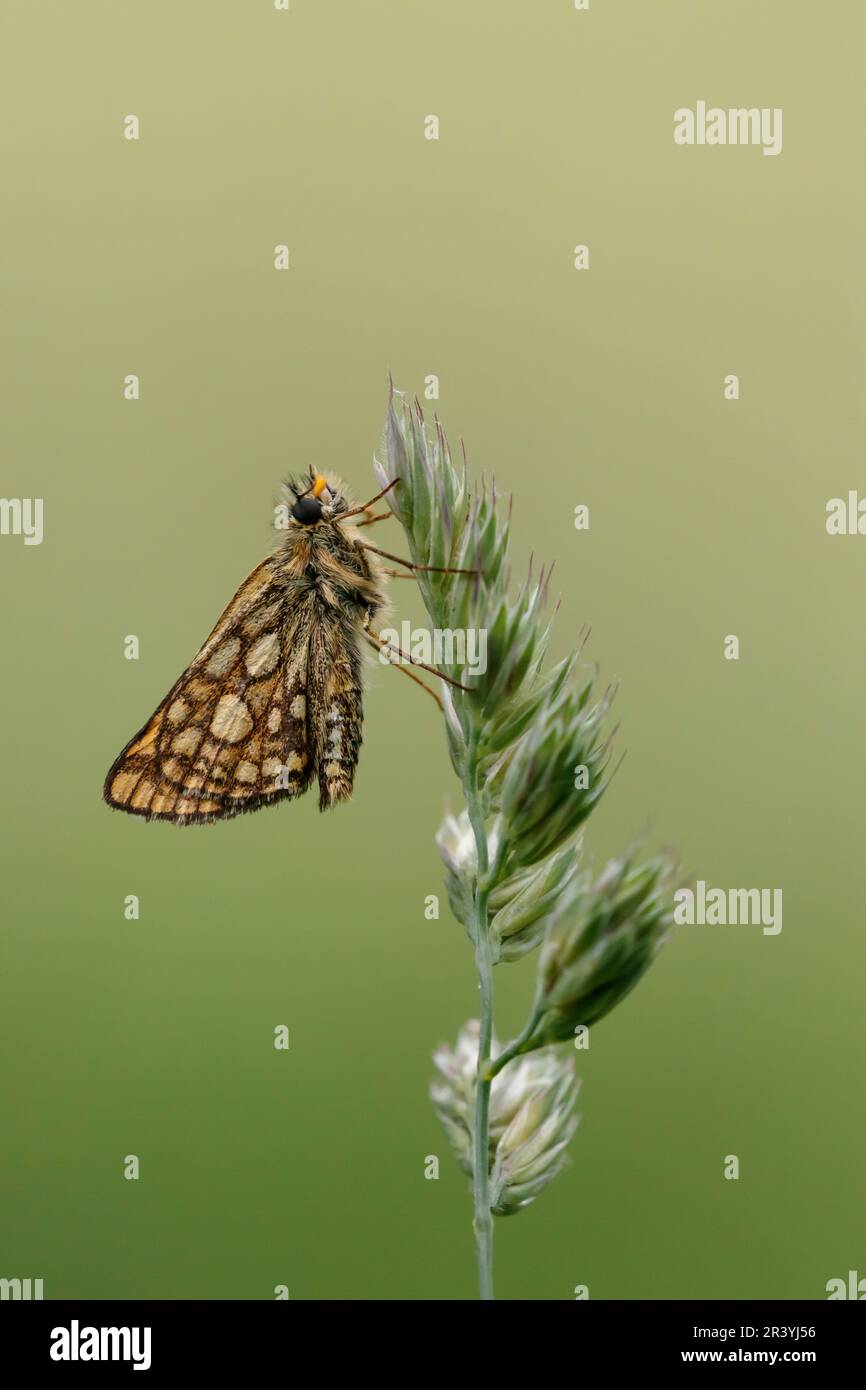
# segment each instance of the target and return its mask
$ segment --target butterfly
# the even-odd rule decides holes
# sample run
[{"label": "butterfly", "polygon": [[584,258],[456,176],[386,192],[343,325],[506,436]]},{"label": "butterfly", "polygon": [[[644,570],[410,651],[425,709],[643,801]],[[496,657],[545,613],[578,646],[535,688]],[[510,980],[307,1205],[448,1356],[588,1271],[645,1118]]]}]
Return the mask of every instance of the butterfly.
[{"label": "butterfly", "polygon": [[[381,566],[383,556],[413,570],[425,568],[365,543],[358,529],[391,516],[390,510],[374,517],[371,507],[401,480],[395,480],[362,507],[355,507],[341,479],[310,469],[308,485],[286,483],[285,528],[274,552],[246,577],[200,650],[148,720],[117,757],[106,777],[103,796],[109,806],[138,816],[185,825],[218,821],[301,795],[317,780],[320,811],[351,798],[362,735],[362,641],[381,652],[390,646],[371,626],[386,605],[385,579],[398,573]],[[430,667],[424,667],[454,685],[459,683]],[[366,519],[354,525],[345,524],[363,512]],[[408,660],[406,654],[392,647],[389,654]]]}]

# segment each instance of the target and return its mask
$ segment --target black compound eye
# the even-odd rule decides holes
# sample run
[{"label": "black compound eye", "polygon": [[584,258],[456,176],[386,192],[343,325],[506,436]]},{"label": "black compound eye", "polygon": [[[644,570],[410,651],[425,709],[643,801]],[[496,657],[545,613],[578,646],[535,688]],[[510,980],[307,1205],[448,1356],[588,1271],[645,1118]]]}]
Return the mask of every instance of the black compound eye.
[{"label": "black compound eye", "polygon": [[323,506],[319,499],[308,495],[298,498],[290,511],[295,520],[303,524],[312,524],[322,519]]}]

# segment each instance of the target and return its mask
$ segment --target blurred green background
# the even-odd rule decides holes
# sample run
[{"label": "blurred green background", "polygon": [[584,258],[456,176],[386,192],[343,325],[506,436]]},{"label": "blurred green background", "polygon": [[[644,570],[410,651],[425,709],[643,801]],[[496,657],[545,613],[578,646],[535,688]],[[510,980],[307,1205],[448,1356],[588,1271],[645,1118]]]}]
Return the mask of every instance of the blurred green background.
[{"label": "blurred green background", "polygon": [[[532,1208],[497,1225],[497,1293],[504,1298],[568,1299],[584,1283],[593,1298],[823,1298],[827,1279],[866,1268],[864,1045],[864,539],[826,536],[825,501],[863,484],[863,14],[860,7],[779,0],[593,2],[588,15],[557,2],[297,0],[282,14],[267,0],[156,0],[137,6],[90,2],[3,7],[3,496],[45,497],[44,544],[2,536],[2,1116],[0,1276],[44,1277],[46,1297],[266,1298],[283,1282],[294,1299],[459,1299],[476,1293],[468,1195],[426,1100],[431,1051],[476,1009],[469,945],[451,919],[424,920],[424,895],[442,891],[433,831],[458,798],[433,704],[392,672],[372,670],[356,800],[323,820],[312,797],[222,825],[182,830],[113,814],[99,800],[105,769],[190,659],[242,577],[271,547],[272,500],[281,476],[311,464],[339,469],[359,496],[376,490],[370,461],[384,420],[386,370],[409,392],[437,373],[445,428],[513,496],[516,552],[557,561],[559,654],[591,623],[588,657],[619,681],[620,746],[628,755],[587,836],[599,861],[645,826],[715,885],[784,889],[784,929],[686,927],[578,1059],[584,1081],[573,1165]],[[673,109],[697,102],[784,108],[784,152],[675,147]],[[533,974],[531,963],[497,970],[499,1035],[521,1025]],[[421,617],[416,593],[395,585],[396,616]],[[741,400],[723,400],[723,376],[740,375]],[[573,270],[575,244],[590,245],[590,272]],[[123,400],[126,374],[141,375],[141,400]],[[723,660],[725,634],[740,636],[741,661]],[[275,244],[289,244],[291,270],[273,270]],[[424,1181],[425,1155],[440,1155],[441,1180]],[[722,1178],[727,1153],[740,1156],[740,1182]],[[141,1180],[123,1180],[126,1154],[140,1156]],[[573,529],[576,504],[590,506],[590,532]],[[292,1030],[288,1054],[272,1047],[279,1023]],[[122,138],[128,113],[142,122],[138,143]],[[135,633],[142,659],[124,660],[123,637]],[[129,893],[141,897],[140,921],[123,919]],[[442,122],[439,142],[423,139],[427,114]]]}]

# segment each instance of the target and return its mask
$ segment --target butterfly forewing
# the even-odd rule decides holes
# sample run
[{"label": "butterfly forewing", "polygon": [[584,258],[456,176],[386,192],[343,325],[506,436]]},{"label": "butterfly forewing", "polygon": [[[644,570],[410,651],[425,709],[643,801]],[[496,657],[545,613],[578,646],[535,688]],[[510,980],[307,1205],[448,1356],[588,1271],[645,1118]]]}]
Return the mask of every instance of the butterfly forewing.
[{"label": "butterfly forewing", "polygon": [[266,561],[245,581],[192,663],[167,695],[141,733],[132,740],[109,772],[104,793],[110,805],[150,818],[168,819],[181,823],[223,818],[306,791],[314,769],[309,750],[306,689],[309,657],[310,601],[292,602],[292,586],[272,561]]}]

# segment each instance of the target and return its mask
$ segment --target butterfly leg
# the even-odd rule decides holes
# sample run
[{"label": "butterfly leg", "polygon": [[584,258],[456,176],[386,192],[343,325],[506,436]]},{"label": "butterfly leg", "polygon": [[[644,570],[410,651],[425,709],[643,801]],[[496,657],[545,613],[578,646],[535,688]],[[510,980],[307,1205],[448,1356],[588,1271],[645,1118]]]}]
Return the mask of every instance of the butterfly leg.
[{"label": "butterfly leg", "polygon": [[365,509],[370,515],[363,521],[356,523],[359,529],[393,517],[394,513],[389,510],[378,514],[372,514],[372,506]]},{"label": "butterfly leg", "polygon": [[[389,661],[390,665],[400,672],[406,675],[430,695],[435,701],[441,712],[444,712],[444,706],[438,694],[410,670],[403,666],[399,666]],[[381,654],[384,649],[369,632],[365,632],[364,636],[373,649]]]},{"label": "butterfly leg", "polygon": [[421,661],[416,660],[406,653],[395,643],[389,641],[369,627],[369,617],[364,625],[365,633],[369,633],[381,651],[395,654],[400,657],[401,661],[409,665],[413,665],[423,669],[456,688],[466,691],[470,689],[453,678],[435,668]]},{"label": "butterfly leg", "polygon": [[363,548],[367,549],[386,559],[405,566],[414,573],[418,571],[476,576],[480,575],[481,571],[464,569],[420,565],[366,543],[362,542]]},{"label": "butterfly leg", "polygon": [[369,511],[374,503],[382,498],[396,486],[400,482],[399,478],[395,479],[366,503],[336,517],[335,521],[341,523],[349,518]]}]

